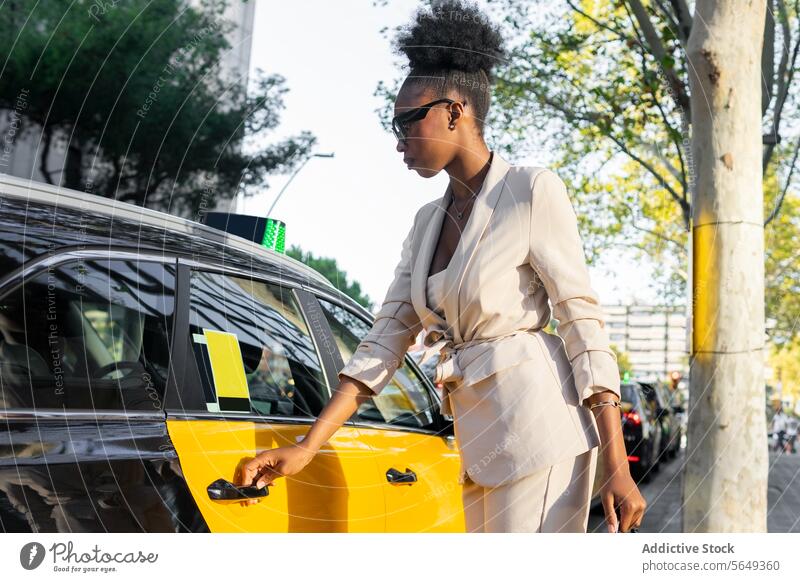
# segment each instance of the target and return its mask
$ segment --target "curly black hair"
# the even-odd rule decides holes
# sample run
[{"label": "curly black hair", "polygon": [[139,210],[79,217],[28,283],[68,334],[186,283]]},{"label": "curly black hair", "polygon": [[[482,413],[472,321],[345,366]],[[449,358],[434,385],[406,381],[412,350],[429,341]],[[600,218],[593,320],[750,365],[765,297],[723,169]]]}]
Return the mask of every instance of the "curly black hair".
[{"label": "curly black hair", "polygon": [[481,137],[491,98],[491,86],[495,81],[493,67],[506,56],[500,31],[475,5],[461,0],[444,0],[439,2],[433,2],[430,9],[422,8],[418,9],[411,23],[401,28],[395,40],[395,52],[405,54],[409,61],[410,71],[404,84],[411,84],[422,89],[430,88],[444,97],[454,90],[474,109],[474,119]]}]

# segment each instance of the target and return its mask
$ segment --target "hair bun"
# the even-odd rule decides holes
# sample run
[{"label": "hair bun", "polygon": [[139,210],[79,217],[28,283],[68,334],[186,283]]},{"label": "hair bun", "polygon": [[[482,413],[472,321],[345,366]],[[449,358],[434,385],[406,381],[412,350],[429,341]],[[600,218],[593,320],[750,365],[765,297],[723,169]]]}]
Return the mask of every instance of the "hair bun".
[{"label": "hair bun", "polygon": [[432,71],[451,69],[472,73],[483,70],[490,80],[492,76],[492,68],[504,57],[503,40],[499,31],[475,5],[466,3],[460,0],[446,0],[442,2],[437,2],[429,9],[422,8],[417,11],[411,23],[401,29],[395,41],[396,51],[407,56],[411,70],[422,71]]}]

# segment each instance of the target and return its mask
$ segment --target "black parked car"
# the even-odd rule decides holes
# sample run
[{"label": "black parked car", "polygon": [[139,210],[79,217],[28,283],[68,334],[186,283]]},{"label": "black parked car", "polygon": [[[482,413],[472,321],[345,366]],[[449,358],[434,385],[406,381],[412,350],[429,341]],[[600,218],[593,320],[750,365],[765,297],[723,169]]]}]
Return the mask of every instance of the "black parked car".
[{"label": "black parked car", "polygon": [[664,403],[664,407],[667,411],[670,421],[669,442],[666,448],[666,453],[668,458],[672,458],[676,457],[680,450],[682,438],[684,430],[683,425],[683,415],[685,411],[678,394],[675,390],[671,389],[666,382],[657,382],[656,387],[661,396],[660,401]]},{"label": "black parked car", "polygon": [[681,424],[680,419],[671,405],[671,398],[667,391],[669,390],[662,381],[637,381],[640,385],[654,415],[655,419],[661,427],[662,436],[657,458],[658,464],[674,457],[677,453],[681,440]]},{"label": "black parked car", "polygon": [[662,438],[661,426],[658,421],[651,405],[647,400],[639,383],[626,383],[621,385],[622,429],[632,477],[637,481],[649,481],[657,466],[657,460]]}]

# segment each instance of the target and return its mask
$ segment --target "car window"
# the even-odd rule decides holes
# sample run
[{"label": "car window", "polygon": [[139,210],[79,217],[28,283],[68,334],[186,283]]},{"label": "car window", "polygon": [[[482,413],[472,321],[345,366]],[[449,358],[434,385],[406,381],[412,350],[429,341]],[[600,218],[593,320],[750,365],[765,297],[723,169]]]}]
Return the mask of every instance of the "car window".
[{"label": "car window", "polygon": [[641,389],[641,393],[643,397],[643,406],[651,417],[655,418],[660,405],[658,403],[658,398],[655,389],[651,383],[640,382]]},{"label": "car window", "polygon": [[638,400],[636,393],[636,389],[635,385],[629,384],[623,384],[620,386],[621,396],[621,400],[635,405]]},{"label": "car window", "polygon": [[[369,400],[361,404],[357,413],[359,419],[363,421],[385,423],[412,428],[431,428],[435,422],[435,404],[431,395],[424,382],[404,359],[403,363],[380,393]],[[319,301],[329,323],[343,359],[346,363],[350,359],[361,341],[368,333],[372,327],[365,320],[346,309],[320,297]]]},{"label": "car window", "polygon": [[149,410],[161,408],[166,383],[174,305],[175,271],[173,266],[142,260],[81,259],[55,266],[28,279],[19,287],[3,295],[0,306],[0,408],[44,408]]},{"label": "car window", "polygon": [[641,391],[645,399],[648,406],[655,406],[657,403],[657,397],[654,389],[651,384],[642,382],[640,382]]},{"label": "car window", "polygon": [[200,381],[207,410],[213,412],[245,412],[273,416],[318,416],[328,399],[328,391],[318,356],[305,321],[291,291],[276,285],[236,276],[193,270],[190,276],[190,342],[194,358],[189,358]]},{"label": "car window", "polygon": [[663,400],[665,407],[671,408],[677,404],[677,394],[668,384],[663,384],[662,387]]}]

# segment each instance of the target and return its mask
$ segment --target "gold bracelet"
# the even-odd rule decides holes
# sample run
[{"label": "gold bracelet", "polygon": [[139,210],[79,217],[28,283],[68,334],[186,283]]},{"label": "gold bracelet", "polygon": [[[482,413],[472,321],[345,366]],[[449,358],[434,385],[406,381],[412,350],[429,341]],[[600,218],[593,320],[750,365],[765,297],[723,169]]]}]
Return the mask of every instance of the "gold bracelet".
[{"label": "gold bracelet", "polygon": [[614,406],[618,408],[620,407],[620,402],[616,400],[608,399],[610,400],[606,400],[599,402],[590,405],[590,410],[594,409],[595,407],[604,406]]}]

